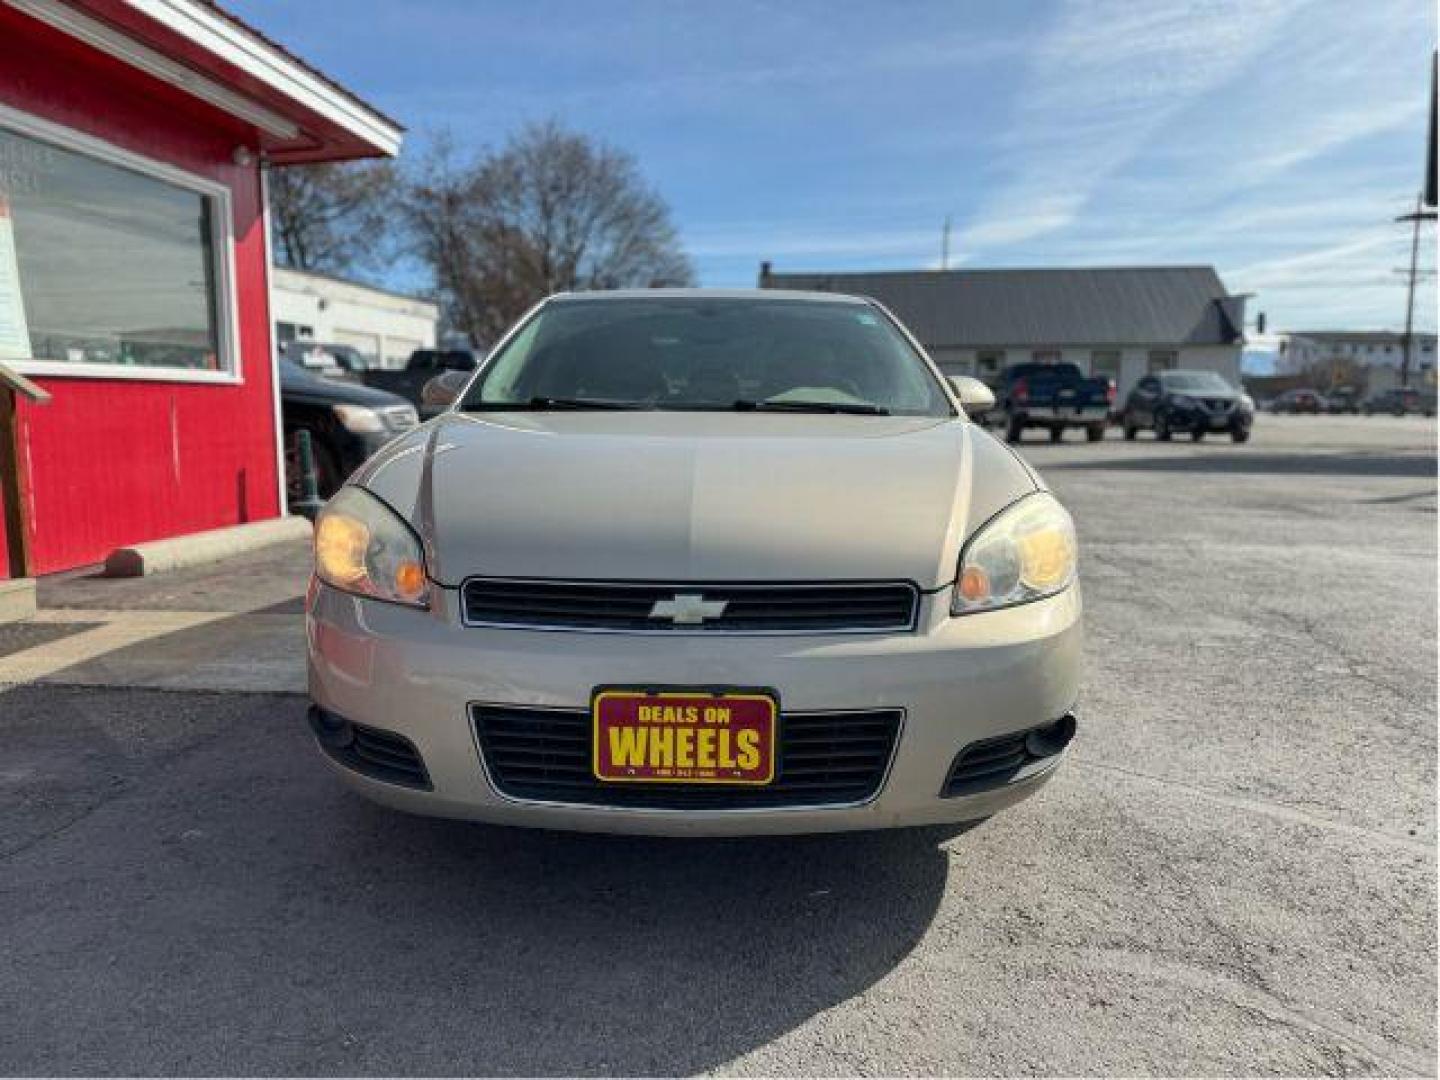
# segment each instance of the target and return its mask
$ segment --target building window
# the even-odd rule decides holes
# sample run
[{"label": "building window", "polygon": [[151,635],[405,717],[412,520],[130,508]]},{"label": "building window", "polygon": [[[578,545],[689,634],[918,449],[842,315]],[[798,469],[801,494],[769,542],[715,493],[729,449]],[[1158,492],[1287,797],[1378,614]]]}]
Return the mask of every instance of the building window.
[{"label": "building window", "polygon": [[1032,361],[1041,364],[1058,364],[1061,359],[1061,352],[1058,350],[1036,350],[1032,352]]},{"label": "building window", "polygon": [[1170,370],[1174,370],[1178,365],[1178,356],[1176,350],[1151,350],[1148,355],[1147,371],[1151,373]]},{"label": "building window", "polygon": [[[232,373],[225,322],[228,263],[219,256],[228,250],[228,203],[221,189],[198,181],[193,189],[175,178],[146,174],[126,155],[97,143],[92,154],[85,137],[38,138],[0,127],[0,204],[6,205],[14,244],[18,289],[32,363],[22,366],[45,373],[143,374],[201,378]],[[87,144],[85,150],[64,144]]]},{"label": "building window", "polygon": [[1117,350],[1096,350],[1091,353],[1091,376],[1104,376],[1118,383],[1120,377],[1121,363],[1121,352]]},{"label": "building window", "polygon": [[998,376],[1005,363],[1005,350],[978,350],[977,355],[977,375],[983,379],[988,376]]},{"label": "building window", "polygon": [[296,340],[313,338],[314,328],[306,325],[283,321],[277,321],[276,326],[276,333],[278,344],[283,345]]}]

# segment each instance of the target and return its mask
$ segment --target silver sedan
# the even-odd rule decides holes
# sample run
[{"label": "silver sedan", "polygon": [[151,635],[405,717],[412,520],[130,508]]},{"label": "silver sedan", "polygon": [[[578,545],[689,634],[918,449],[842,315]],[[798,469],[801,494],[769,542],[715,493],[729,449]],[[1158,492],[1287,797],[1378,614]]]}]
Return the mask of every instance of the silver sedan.
[{"label": "silver sedan", "polygon": [[1072,519],[1027,464],[964,415],[991,402],[988,390],[973,379],[947,380],[891,314],[865,298],[769,291],[654,290],[553,296],[524,317],[464,385],[428,388],[455,398],[444,413],[389,445],[352,476],[316,521],[316,570],[307,601],[311,727],[328,761],[361,794],[403,810],[527,826],[657,834],[792,833],[954,823],[983,818],[1031,794],[1052,775],[1074,733],[1082,632]]}]

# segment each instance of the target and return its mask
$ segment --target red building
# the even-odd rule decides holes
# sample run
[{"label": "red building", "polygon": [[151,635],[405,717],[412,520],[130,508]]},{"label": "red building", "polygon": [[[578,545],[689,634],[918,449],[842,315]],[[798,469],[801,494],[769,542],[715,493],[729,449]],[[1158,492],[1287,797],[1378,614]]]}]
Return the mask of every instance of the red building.
[{"label": "red building", "polygon": [[395,154],[401,142],[399,126],[261,34],[204,0],[0,0],[0,361],[51,393],[47,405],[18,401],[13,425],[29,567],[8,566],[0,531],[0,578],[43,574],[101,562],[116,547],[276,517],[283,512],[283,475],[269,303],[265,168]]}]

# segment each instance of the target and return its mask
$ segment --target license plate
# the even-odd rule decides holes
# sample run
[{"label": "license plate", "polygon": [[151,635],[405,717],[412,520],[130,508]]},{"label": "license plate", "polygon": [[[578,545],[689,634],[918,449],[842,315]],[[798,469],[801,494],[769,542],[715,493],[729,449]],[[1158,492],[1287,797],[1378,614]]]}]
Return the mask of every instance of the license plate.
[{"label": "license plate", "polygon": [[605,689],[596,691],[592,701],[593,773],[600,781],[764,786],[775,777],[775,752],[778,706],[774,694],[760,691],[660,691]]}]

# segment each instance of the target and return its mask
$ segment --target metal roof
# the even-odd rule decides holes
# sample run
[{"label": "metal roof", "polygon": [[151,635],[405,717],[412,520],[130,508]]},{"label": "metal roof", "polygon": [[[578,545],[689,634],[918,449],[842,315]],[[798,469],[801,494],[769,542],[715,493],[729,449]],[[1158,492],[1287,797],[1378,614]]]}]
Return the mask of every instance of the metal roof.
[{"label": "metal roof", "polygon": [[1213,268],[1206,266],[1138,266],[1093,268],[1033,268],[855,273],[773,273],[762,268],[761,287],[836,292],[872,297],[895,313],[927,347],[1106,345],[1178,345],[1235,344],[1241,339],[1244,298],[1229,295]]},{"label": "metal roof", "polygon": [[0,0],[42,25],[59,32],[244,122],[254,131],[254,141],[240,144],[247,150],[260,152],[274,165],[396,155],[400,148],[404,128],[343,86],[210,0]]},{"label": "metal roof", "polygon": [[372,113],[401,132],[405,131],[404,126],[358,94],[287,47],[243,19],[234,12],[223,6],[216,0],[197,0],[214,12],[216,16],[228,22],[241,32],[250,36],[266,47],[274,50],[301,67],[338,93],[348,98],[358,106]]}]

